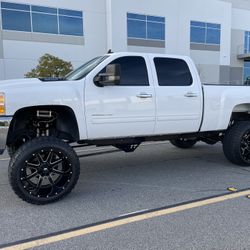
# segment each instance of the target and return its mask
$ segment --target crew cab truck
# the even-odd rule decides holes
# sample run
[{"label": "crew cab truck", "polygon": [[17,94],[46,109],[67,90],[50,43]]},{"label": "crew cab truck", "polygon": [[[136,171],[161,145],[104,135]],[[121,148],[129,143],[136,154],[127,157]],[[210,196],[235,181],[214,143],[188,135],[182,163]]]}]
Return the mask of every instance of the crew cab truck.
[{"label": "crew cab truck", "polygon": [[95,58],[69,74],[64,78],[25,79],[4,81],[0,82],[0,145],[1,153],[7,148],[11,158],[9,166],[9,181],[15,193],[25,201],[34,204],[45,204],[59,200],[70,192],[77,182],[80,171],[79,160],[71,144],[78,143],[84,146],[93,145],[100,146],[111,145],[126,152],[133,152],[142,142],[149,141],[168,140],[178,148],[190,148],[200,141],[210,144],[222,142],[226,158],[233,163],[242,166],[250,166],[250,87],[244,86],[202,85],[196,68],[190,57],[159,54],[127,53],[109,53],[103,56]]}]

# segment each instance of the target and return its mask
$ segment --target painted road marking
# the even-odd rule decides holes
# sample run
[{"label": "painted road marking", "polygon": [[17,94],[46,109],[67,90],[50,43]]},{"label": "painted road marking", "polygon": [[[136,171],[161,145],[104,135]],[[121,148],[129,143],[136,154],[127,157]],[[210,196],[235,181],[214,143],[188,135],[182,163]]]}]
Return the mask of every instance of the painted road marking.
[{"label": "painted road marking", "polygon": [[61,241],[66,240],[85,235],[98,232],[109,229],[133,223],[150,219],[183,211],[218,203],[237,198],[250,195],[250,189],[249,189],[227,194],[223,194],[216,196],[204,198],[202,199],[174,205],[166,207],[140,212],[136,214],[128,215],[123,217],[119,217],[114,219],[101,222],[94,224],[76,228],[48,235],[38,237],[4,245],[0,246],[0,249],[9,250],[22,250],[41,246]]}]

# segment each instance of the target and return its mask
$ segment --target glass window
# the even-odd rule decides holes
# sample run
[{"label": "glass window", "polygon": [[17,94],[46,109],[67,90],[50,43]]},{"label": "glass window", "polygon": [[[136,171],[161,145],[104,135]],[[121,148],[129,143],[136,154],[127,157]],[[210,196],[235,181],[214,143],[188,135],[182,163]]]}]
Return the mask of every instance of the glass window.
[{"label": "glass window", "polygon": [[146,21],[146,15],[143,15],[131,13],[127,13],[127,18],[130,19],[134,19],[139,20]]},{"label": "glass window", "polygon": [[128,26],[128,37],[133,38],[141,38],[146,39],[146,22],[135,20],[129,20],[129,19],[127,20]]},{"label": "glass window", "polygon": [[59,15],[63,15],[75,17],[81,17],[83,16],[81,11],[76,11],[63,9],[59,9]]},{"label": "glass window", "polygon": [[1,2],[2,26],[3,30],[23,31],[28,32],[34,32],[54,34],[70,35],[79,36],[84,36],[83,27],[83,15],[82,11],[69,10],[33,5],[20,4],[5,2]]},{"label": "glass window", "polygon": [[127,13],[127,34],[128,38],[135,38],[149,40],[158,40],[165,41],[165,17],[149,16],[131,13]]},{"label": "glass window", "polygon": [[191,42],[196,43],[205,43],[206,32],[205,28],[197,27],[191,27]]},{"label": "glass window", "polygon": [[244,53],[250,53],[250,32],[246,31],[245,34],[245,38],[244,49]]},{"label": "glass window", "polygon": [[[149,86],[149,83],[147,70],[146,63],[143,57],[132,56],[128,56],[126,57],[122,57],[115,60],[110,63],[111,64],[119,64],[121,69],[121,73],[120,86]],[[106,72],[106,67],[103,71],[101,72]]]},{"label": "glass window", "polygon": [[154,61],[156,69],[158,80],[159,87],[160,86],[187,86],[192,85],[193,80],[192,77],[191,73],[187,64],[184,60],[179,59],[167,58],[154,58]]},{"label": "glass window", "polygon": [[245,84],[247,81],[248,84],[246,85],[249,85],[250,79],[250,61],[245,61],[244,64],[244,78]]},{"label": "glass window", "polygon": [[206,27],[206,23],[203,22],[191,21],[191,26],[200,27],[206,28],[204,27]]},{"label": "glass window", "polygon": [[98,57],[91,60],[87,62],[75,70],[71,72],[67,75],[66,75],[65,79],[70,81],[83,79],[86,76],[96,67],[102,62],[108,58],[110,56],[101,56],[103,57]]},{"label": "glass window", "polygon": [[59,20],[60,34],[67,35],[83,36],[83,22],[82,18],[77,18],[65,16],[59,16]]},{"label": "glass window", "polygon": [[220,30],[214,29],[207,29],[206,42],[208,44],[216,44],[220,45]]},{"label": "glass window", "polygon": [[156,22],[165,23],[165,18],[163,17],[149,16],[147,16],[147,21],[151,21]]},{"label": "glass window", "polygon": [[221,27],[221,25],[220,24],[208,23],[193,21],[191,21],[190,35],[190,39],[191,43],[208,44],[216,45],[220,45]]},{"label": "glass window", "polygon": [[45,13],[49,14],[47,13],[53,14],[57,14],[57,10],[56,8],[52,8],[37,6],[32,6],[31,8],[33,12],[38,12]]},{"label": "glass window", "polygon": [[33,32],[50,33],[54,34],[58,34],[58,26],[57,17],[56,15],[40,14],[36,13],[32,13]]},{"label": "glass window", "polygon": [[26,11],[30,11],[30,7],[29,5],[21,4],[11,3],[5,2],[1,2],[1,8],[4,9],[20,10]]},{"label": "glass window", "polygon": [[4,30],[22,31],[27,32],[31,32],[31,21],[30,12],[16,11],[2,9],[2,26]]},{"label": "glass window", "polygon": [[219,24],[217,24],[207,23],[207,28],[212,28],[221,30],[219,29],[221,29],[221,25]]},{"label": "glass window", "polygon": [[148,34],[148,38],[150,39],[165,40],[165,27],[164,23],[148,22],[147,30]]}]

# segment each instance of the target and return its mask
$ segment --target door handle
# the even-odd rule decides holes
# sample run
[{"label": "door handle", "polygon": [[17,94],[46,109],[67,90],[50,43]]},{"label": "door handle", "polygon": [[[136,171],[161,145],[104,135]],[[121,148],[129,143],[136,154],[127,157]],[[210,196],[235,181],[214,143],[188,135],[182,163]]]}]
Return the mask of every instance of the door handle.
[{"label": "door handle", "polygon": [[152,98],[152,94],[142,93],[141,93],[136,96],[139,98]]},{"label": "door handle", "polygon": [[184,95],[184,96],[189,98],[193,98],[198,97],[198,94],[197,93],[189,92]]}]

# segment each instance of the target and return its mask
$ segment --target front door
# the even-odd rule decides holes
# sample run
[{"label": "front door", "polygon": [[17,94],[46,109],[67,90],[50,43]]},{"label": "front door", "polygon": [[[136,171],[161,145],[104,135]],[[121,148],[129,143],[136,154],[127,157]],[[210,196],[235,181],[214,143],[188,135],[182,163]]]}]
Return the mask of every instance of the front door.
[{"label": "front door", "polygon": [[107,64],[119,64],[121,69],[121,75],[120,84],[116,86],[111,86],[99,87],[94,84],[93,78],[101,71],[105,71],[105,67],[98,70],[95,75],[92,75],[86,79],[85,96],[85,111],[86,115],[88,139],[112,138],[141,136],[153,134],[155,123],[155,93],[150,74],[148,74],[150,68],[146,58],[139,56],[127,56],[115,58],[115,56],[111,56],[110,62]]}]

